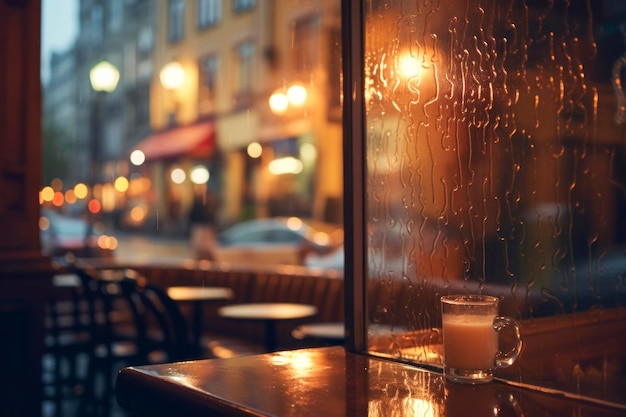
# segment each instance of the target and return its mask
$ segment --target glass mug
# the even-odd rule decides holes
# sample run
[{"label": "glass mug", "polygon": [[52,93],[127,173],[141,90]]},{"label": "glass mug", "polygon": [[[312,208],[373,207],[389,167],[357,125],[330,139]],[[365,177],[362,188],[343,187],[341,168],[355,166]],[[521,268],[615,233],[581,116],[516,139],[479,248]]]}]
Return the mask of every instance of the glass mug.
[{"label": "glass mug", "polygon": [[[519,356],[522,348],[521,326],[515,318],[498,316],[498,310],[499,298],[485,295],[450,295],[441,297],[443,332],[443,349],[444,371],[446,378],[451,381],[472,384],[489,382],[494,379],[494,369],[511,366]],[[502,352],[499,348],[499,337],[498,332],[505,327],[512,327],[515,337],[515,346],[508,352]]]}]

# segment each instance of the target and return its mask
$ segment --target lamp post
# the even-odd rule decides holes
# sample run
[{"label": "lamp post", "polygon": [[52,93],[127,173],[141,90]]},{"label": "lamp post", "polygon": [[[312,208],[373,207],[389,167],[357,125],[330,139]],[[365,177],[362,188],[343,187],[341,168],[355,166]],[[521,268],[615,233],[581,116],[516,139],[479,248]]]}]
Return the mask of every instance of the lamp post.
[{"label": "lamp post", "polygon": [[86,232],[86,248],[89,248],[89,241],[90,231],[94,222],[94,209],[92,201],[96,202],[94,190],[100,176],[102,156],[100,147],[102,138],[101,114],[106,94],[113,92],[116,88],[119,81],[120,74],[117,68],[107,61],[101,61],[90,69],[89,75],[91,86],[95,93],[95,96],[92,102],[90,116],[90,141],[89,158],[90,162],[89,183],[91,195],[91,199],[88,203],[88,215],[91,220],[90,225]]}]

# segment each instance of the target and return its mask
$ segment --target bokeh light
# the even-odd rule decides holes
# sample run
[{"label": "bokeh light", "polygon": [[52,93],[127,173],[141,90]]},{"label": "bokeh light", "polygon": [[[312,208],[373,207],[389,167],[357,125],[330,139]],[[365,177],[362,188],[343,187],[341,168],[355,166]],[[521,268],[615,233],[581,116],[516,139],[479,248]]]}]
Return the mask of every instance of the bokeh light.
[{"label": "bokeh light", "polygon": [[121,193],[123,193],[127,191],[129,187],[129,183],[127,178],[121,176],[117,178],[116,179],[114,183],[115,190]]},{"label": "bokeh light", "polygon": [[95,199],[91,199],[88,203],[88,209],[90,213],[94,214],[98,214],[101,210],[101,205],[99,201]]},{"label": "bokeh light", "polygon": [[247,149],[247,153],[249,157],[254,158],[259,158],[262,154],[262,146],[257,142],[253,142],[248,145]]},{"label": "bokeh light", "polygon": [[137,166],[141,166],[145,161],[145,155],[143,151],[139,150],[134,150],[130,155],[130,161],[133,165]]},{"label": "bokeh light", "polygon": [[186,177],[185,171],[183,169],[179,168],[174,168],[176,169],[173,169],[170,175],[171,180],[176,184],[181,184],[185,181]]},{"label": "bokeh light", "polygon": [[210,173],[206,167],[200,165],[195,167],[191,170],[190,177],[191,181],[195,184],[206,184],[210,177]]},{"label": "bokeh light", "polygon": [[74,192],[75,196],[79,199],[83,199],[87,197],[88,193],[88,187],[83,183],[79,183],[74,186]]},{"label": "bokeh light", "polygon": [[291,85],[287,91],[287,96],[289,104],[290,104],[296,107],[301,107],[306,102],[307,96],[307,92],[306,88],[301,85]]}]

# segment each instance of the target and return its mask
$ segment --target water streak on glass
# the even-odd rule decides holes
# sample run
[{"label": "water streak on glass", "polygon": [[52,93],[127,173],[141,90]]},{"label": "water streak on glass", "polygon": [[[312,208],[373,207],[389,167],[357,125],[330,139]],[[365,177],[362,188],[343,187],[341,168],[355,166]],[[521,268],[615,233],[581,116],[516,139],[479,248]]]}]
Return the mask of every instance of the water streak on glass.
[{"label": "water streak on glass", "polygon": [[[431,1],[369,1],[365,9],[365,74],[367,173],[366,184],[367,250],[370,323],[407,331],[370,335],[368,351],[377,355],[433,365],[441,364],[439,296],[452,293],[485,293],[502,297],[501,312],[521,319],[529,339],[525,358],[502,376],[514,380],[621,403],[625,402],[613,388],[597,390],[594,372],[602,373],[601,380],[624,381],[624,349],[615,344],[625,325],[626,286],[624,281],[626,224],[622,218],[626,203],[624,128],[618,117],[623,96],[620,65],[625,48],[621,26],[626,17],[624,7],[613,1]],[[598,337],[612,347],[596,345]]]}]

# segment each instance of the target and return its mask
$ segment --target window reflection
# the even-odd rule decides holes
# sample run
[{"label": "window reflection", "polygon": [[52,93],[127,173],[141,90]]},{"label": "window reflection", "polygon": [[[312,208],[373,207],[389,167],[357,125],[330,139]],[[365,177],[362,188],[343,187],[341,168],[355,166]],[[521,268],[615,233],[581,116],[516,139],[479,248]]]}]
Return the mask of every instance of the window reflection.
[{"label": "window reflection", "polygon": [[[551,1],[488,3],[479,1],[399,2],[368,1],[365,7],[365,49],[366,165],[367,271],[370,323],[407,326],[415,332],[369,338],[369,350],[376,354],[437,364],[437,355],[423,355],[425,343],[436,350],[437,340],[431,329],[440,327],[439,296],[452,293],[485,293],[503,297],[502,312],[520,318],[539,335],[552,317],[577,317],[573,313],[603,314],[601,319],[623,324],[626,295],[623,209],[625,204],[624,125],[614,120],[622,90],[615,90],[614,67],[625,50],[621,28],[626,17],[621,2]],[[539,375],[521,371],[513,377],[530,383],[552,378],[549,364]],[[580,329],[579,346],[596,337]],[[613,340],[618,333],[606,326],[601,337]],[[557,364],[556,354],[548,351],[543,354]]]}]

